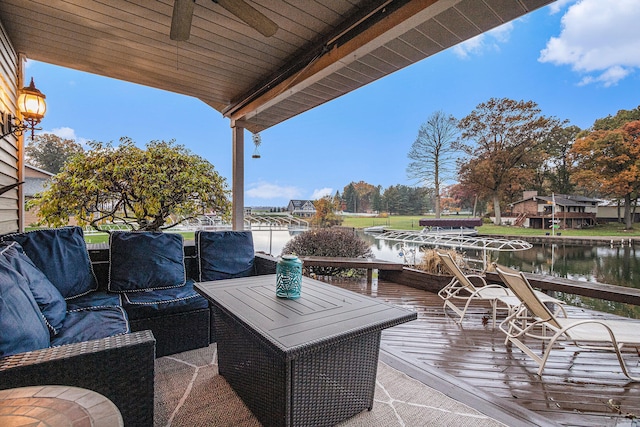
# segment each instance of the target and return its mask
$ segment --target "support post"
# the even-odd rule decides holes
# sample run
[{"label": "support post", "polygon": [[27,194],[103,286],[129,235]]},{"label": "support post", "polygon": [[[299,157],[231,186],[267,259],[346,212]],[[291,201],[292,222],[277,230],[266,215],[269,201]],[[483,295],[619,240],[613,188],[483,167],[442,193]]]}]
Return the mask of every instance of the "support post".
[{"label": "support post", "polygon": [[[25,153],[24,132],[22,135],[17,138],[17,154],[18,160],[17,164],[18,168],[17,178],[17,182],[24,182],[26,178],[25,175]],[[25,197],[23,185],[19,185],[18,188],[18,232],[24,232],[25,228]],[[16,105],[19,95],[19,91],[18,89],[24,86],[24,76],[26,60],[26,56],[23,54],[19,54],[18,69],[18,78],[16,90]]]},{"label": "support post", "polygon": [[231,120],[232,136],[233,167],[232,172],[232,229],[239,231],[244,230],[244,128],[241,121],[237,120]]}]

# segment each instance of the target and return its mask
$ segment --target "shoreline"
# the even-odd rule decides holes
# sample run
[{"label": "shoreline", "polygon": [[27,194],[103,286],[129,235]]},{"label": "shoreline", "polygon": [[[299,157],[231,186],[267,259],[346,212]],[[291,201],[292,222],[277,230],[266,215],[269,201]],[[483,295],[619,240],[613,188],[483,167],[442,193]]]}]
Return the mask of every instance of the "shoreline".
[{"label": "shoreline", "polygon": [[511,235],[483,234],[479,234],[479,236],[486,237],[499,237],[514,240],[522,240],[530,243],[541,244],[583,245],[600,246],[633,246],[640,243],[640,237],[636,237],[606,236],[564,236],[560,235],[550,236],[533,236]]}]

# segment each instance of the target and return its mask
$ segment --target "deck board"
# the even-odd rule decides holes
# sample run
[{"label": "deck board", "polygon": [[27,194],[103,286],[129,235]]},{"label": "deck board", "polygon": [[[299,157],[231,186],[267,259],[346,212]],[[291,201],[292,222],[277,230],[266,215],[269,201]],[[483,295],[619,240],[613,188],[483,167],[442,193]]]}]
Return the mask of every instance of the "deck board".
[{"label": "deck board", "polygon": [[[452,384],[492,397],[499,404],[515,405],[561,425],[602,426],[625,426],[640,422],[640,418],[634,419],[625,415],[640,417],[640,383],[630,382],[622,373],[614,353],[583,350],[566,342],[563,349],[552,352],[542,377],[537,375],[537,365],[515,346],[511,348],[504,344],[504,335],[497,327],[493,329],[487,320],[491,315],[490,305],[474,304],[461,325],[443,311],[441,299],[434,293],[383,281],[368,286],[364,281],[327,279],[335,285],[378,298],[414,310],[419,314],[417,320],[385,330],[382,334],[382,345],[385,350],[426,371],[436,370],[450,379]],[[640,359],[638,350],[632,347],[623,355],[630,369],[640,375]],[[588,317],[595,314],[583,308],[568,307],[570,317]],[[621,415],[616,412],[609,403],[611,399],[619,403]],[[614,315],[595,313],[599,316],[615,318]]]}]

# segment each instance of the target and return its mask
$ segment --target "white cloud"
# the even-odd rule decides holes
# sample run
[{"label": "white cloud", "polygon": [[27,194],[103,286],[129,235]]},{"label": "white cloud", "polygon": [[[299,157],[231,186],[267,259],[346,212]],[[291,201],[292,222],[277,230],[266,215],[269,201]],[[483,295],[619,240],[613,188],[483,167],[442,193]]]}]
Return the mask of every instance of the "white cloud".
[{"label": "white cloud", "polygon": [[474,37],[453,47],[453,51],[459,58],[466,59],[473,55],[479,55],[489,50],[496,51],[500,49],[499,45],[508,42],[511,33],[513,29],[513,23],[508,22],[485,33]]},{"label": "white cloud", "polygon": [[328,188],[315,189],[310,199],[313,200],[317,200],[322,198],[326,196],[330,196],[333,194],[333,190],[334,189],[326,187]]},{"label": "white cloud", "polygon": [[491,30],[486,33],[490,38],[492,38],[501,43],[506,43],[509,39],[512,32],[514,28],[513,22],[508,22],[501,25]]},{"label": "white cloud", "polygon": [[570,65],[573,70],[583,75],[580,84],[600,83],[606,86],[614,85],[640,67],[640,33],[637,29],[637,23],[640,19],[640,11],[637,0],[619,0],[613,1],[591,0],[582,0],[572,5],[562,18],[562,27],[560,35],[549,40],[545,49],[541,51],[539,61],[551,63],[555,65]]},{"label": "white cloud", "polygon": [[85,148],[87,148],[87,143],[89,140],[85,138],[79,137],[76,134],[74,129],[67,127],[62,127],[60,128],[55,128],[52,130],[46,130],[38,133],[49,133],[54,134],[61,138],[65,139],[69,139],[73,140],[78,143]]},{"label": "white cloud", "polygon": [[267,200],[272,199],[299,199],[302,192],[299,188],[292,186],[283,186],[264,182],[260,182],[248,185],[250,188],[246,191],[246,195],[250,197]]},{"label": "white cloud", "polygon": [[584,77],[579,83],[579,87],[593,83],[602,83],[606,87],[614,85],[619,81],[631,73],[632,69],[615,66],[610,68],[598,76],[594,77],[589,75]]},{"label": "white cloud", "polygon": [[481,34],[468,40],[453,47],[453,52],[459,57],[463,59],[467,59],[472,53],[478,54],[482,51],[484,35]]},{"label": "white cloud", "polygon": [[565,6],[572,3],[576,1],[577,0],[556,0],[556,1],[552,3],[549,5],[549,9],[551,14],[555,14],[563,10]]}]

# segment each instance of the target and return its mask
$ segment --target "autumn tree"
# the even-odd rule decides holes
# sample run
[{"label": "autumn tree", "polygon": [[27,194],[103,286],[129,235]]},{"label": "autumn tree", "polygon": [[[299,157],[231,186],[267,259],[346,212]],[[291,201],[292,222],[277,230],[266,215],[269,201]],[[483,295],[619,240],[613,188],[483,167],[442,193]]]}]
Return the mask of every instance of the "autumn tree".
[{"label": "autumn tree", "polygon": [[544,145],[544,150],[549,157],[545,163],[551,168],[545,174],[549,181],[551,192],[563,194],[572,194],[575,186],[571,179],[570,150],[581,130],[578,126],[571,125],[563,127],[561,126],[554,129],[551,133],[549,139]]},{"label": "autumn tree", "polygon": [[502,196],[508,192],[513,193],[523,188],[518,184],[531,177],[530,163],[535,159],[535,149],[548,138],[551,131],[560,124],[557,119],[544,117],[534,101],[517,101],[506,98],[492,98],[488,101],[479,104],[470,114],[459,121],[460,136],[457,146],[469,157],[459,163],[459,180],[482,196],[486,196],[492,199],[496,225],[501,223],[501,213],[500,204]]},{"label": "autumn tree", "polygon": [[311,220],[311,224],[320,227],[329,227],[342,224],[342,219],[337,215],[336,211],[338,210],[339,206],[334,198],[327,196],[313,202],[316,212],[314,216]]},{"label": "autumn tree", "polygon": [[99,142],[89,142],[90,149],[71,158],[64,171],[53,177],[47,189],[29,202],[29,207],[37,205],[43,223],[53,226],[65,225],[73,215],[80,224],[89,224],[97,230],[107,221],[124,223],[137,230],[161,230],[177,225],[181,220],[166,225],[168,218],[173,215],[183,221],[207,212],[214,212],[224,218],[228,218],[230,214],[230,203],[225,179],[216,172],[212,164],[200,157],[192,154],[183,146],[163,141],[151,141],[144,150],[136,147],[133,141],[125,136],[117,147]]},{"label": "autumn tree", "polygon": [[373,199],[374,195],[378,190],[376,186],[362,181],[356,183],[352,183],[355,190],[357,194],[358,206],[358,210],[361,212],[366,212],[372,210]]},{"label": "autumn tree", "polygon": [[470,192],[468,187],[458,183],[446,187],[445,191],[448,196],[453,199],[455,205],[460,208],[468,210],[472,212],[473,216],[477,216],[477,211],[478,197],[477,193]]},{"label": "autumn tree", "polygon": [[575,169],[573,176],[576,182],[590,189],[598,189],[601,193],[624,199],[624,221],[626,230],[632,228],[631,206],[633,200],[637,198],[640,190],[640,119],[624,124],[619,128],[610,130],[594,130],[577,139],[573,145],[570,152],[575,163]]},{"label": "autumn tree", "polygon": [[30,142],[25,148],[25,153],[28,163],[39,168],[55,174],[63,170],[64,163],[74,155],[82,152],[83,148],[80,144],[71,139],[64,139],[54,134],[48,133],[33,136],[35,137]]},{"label": "autumn tree", "polygon": [[446,180],[451,178],[455,167],[455,160],[457,151],[454,145],[458,133],[457,120],[451,115],[447,115],[441,111],[436,111],[430,115],[420,128],[416,139],[411,146],[408,156],[411,161],[407,168],[408,178],[416,180],[427,188],[433,187],[435,195],[435,217],[440,219],[441,211],[441,187]]},{"label": "autumn tree", "polygon": [[379,191],[377,187],[363,181],[352,182],[343,188],[343,199],[346,205],[347,211],[356,213],[357,212],[365,212],[372,209],[374,196],[377,191]]},{"label": "autumn tree", "polygon": [[640,105],[634,109],[630,110],[619,110],[614,117],[610,115],[604,118],[598,119],[595,121],[592,130],[613,130],[622,128],[625,124],[633,121],[640,120]]}]

